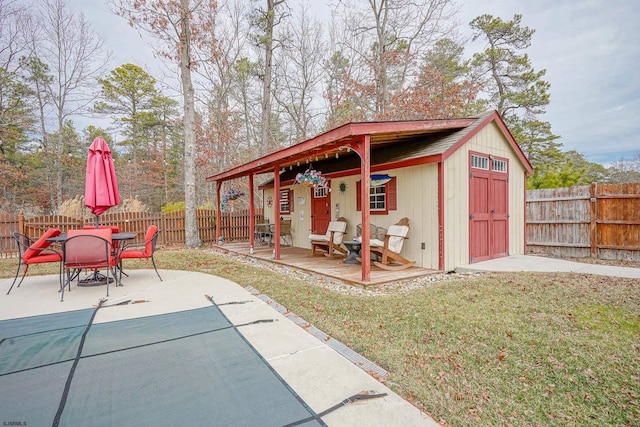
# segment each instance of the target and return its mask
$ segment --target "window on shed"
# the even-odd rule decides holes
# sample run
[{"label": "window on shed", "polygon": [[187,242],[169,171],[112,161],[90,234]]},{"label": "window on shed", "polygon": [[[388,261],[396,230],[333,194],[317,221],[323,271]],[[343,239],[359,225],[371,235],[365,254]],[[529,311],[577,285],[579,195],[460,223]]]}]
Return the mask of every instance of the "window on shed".
[{"label": "window on shed", "polygon": [[[370,187],[369,192],[369,196],[370,210],[372,215],[381,214],[386,214],[390,211],[397,210],[397,192],[396,177],[392,177],[392,179],[384,185],[375,187]],[[362,211],[361,198],[361,181],[357,181],[356,186],[356,194],[357,210]]]},{"label": "window on shed", "polygon": [[328,197],[329,193],[329,190],[328,186],[326,187],[315,187],[314,190],[314,198],[321,198]]},{"label": "window on shed", "polygon": [[281,214],[290,214],[293,210],[293,204],[292,200],[293,196],[293,191],[290,189],[286,189],[284,190],[280,190],[279,195],[279,209]]},{"label": "window on shed", "polygon": [[492,171],[498,172],[507,173],[507,161],[505,160],[493,159],[492,162]]},{"label": "window on shed", "polygon": [[489,157],[487,156],[483,156],[475,154],[471,154],[471,167],[474,168],[478,169],[489,170]]}]

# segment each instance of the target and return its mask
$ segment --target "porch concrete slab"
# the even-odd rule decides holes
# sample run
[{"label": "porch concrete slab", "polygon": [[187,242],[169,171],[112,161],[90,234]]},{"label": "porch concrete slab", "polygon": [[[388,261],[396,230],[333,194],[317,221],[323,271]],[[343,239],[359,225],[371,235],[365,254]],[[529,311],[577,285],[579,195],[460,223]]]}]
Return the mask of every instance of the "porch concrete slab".
[{"label": "porch concrete slab", "polygon": [[[272,367],[315,412],[319,413],[353,395],[365,391],[388,394],[387,396],[346,405],[322,418],[330,426],[352,426],[356,425],[379,426],[438,426],[436,422],[356,365],[239,285],[229,280],[198,272],[160,270],[164,281],[160,281],[153,270],[132,270],[123,280],[125,287],[110,286],[110,296],[106,302],[107,307],[98,311],[94,322],[107,322],[193,309],[212,305],[205,295],[209,295],[252,346],[267,360]],[[72,286],[72,292],[65,292],[65,302],[60,302],[58,275],[43,276],[27,276],[20,288],[14,288],[10,295],[5,295],[13,279],[0,279],[0,320],[89,308],[96,305],[106,294],[106,286],[82,287]],[[241,326],[246,323],[262,320],[270,321]],[[128,302],[122,305],[113,305],[121,302]]]},{"label": "porch concrete slab", "polygon": [[504,257],[456,267],[456,272],[479,272],[484,271],[507,272],[568,272],[601,275],[606,276],[630,278],[640,278],[640,268],[624,267],[585,263],[565,260],[555,258],[530,255],[515,255]]}]

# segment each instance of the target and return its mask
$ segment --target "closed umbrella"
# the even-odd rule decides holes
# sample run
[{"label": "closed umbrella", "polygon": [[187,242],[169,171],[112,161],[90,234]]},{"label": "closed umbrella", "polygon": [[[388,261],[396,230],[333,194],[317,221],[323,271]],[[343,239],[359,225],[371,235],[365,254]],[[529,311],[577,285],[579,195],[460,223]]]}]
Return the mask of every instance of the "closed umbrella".
[{"label": "closed umbrella", "polygon": [[[99,216],[112,207],[120,204],[120,201],[114,164],[110,150],[103,137],[96,137],[89,148],[87,161],[85,189],[85,206],[89,208],[96,217],[96,228],[99,228]],[[77,284],[84,286],[98,284],[103,284],[107,282],[107,277],[95,270],[93,277],[81,280]],[[108,279],[113,282],[113,277]]]},{"label": "closed umbrella", "polygon": [[117,183],[113,159],[109,148],[105,141],[102,137],[96,137],[89,148],[86,171],[85,194],[85,206],[89,208],[96,217],[96,229],[98,226],[99,221],[98,217],[112,207],[120,204],[120,200]]}]

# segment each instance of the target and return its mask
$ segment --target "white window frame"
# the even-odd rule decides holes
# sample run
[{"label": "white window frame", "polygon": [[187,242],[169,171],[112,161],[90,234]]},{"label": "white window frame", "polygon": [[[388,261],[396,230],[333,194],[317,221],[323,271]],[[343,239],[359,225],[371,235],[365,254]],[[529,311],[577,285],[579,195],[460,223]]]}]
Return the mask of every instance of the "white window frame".
[{"label": "white window frame", "polygon": [[369,195],[370,211],[374,212],[385,211],[387,210],[387,196],[386,185],[380,185],[382,186],[370,187],[369,191]]},{"label": "white window frame", "polygon": [[283,189],[285,190],[280,190],[279,195],[279,202],[280,210],[279,208],[280,213],[285,214],[289,214],[291,211],[289,196],[291,190],[289,189]]}]

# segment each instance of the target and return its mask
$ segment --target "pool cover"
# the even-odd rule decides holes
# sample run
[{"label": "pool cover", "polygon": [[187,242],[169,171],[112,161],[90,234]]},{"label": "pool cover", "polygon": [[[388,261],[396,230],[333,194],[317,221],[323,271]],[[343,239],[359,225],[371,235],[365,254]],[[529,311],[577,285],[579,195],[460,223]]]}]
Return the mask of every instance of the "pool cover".
[{"label": "pool cover", "polygon": [[247,341],[216,305],[208,307],[140,318],[93,324],[93,319],[99,308],[0,321],[0,421],[3,425],[120,426],[167,426],[188,425],[241,426],[326,425],[283,380]]}]

